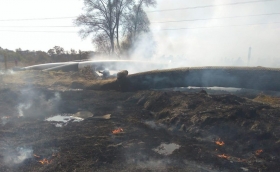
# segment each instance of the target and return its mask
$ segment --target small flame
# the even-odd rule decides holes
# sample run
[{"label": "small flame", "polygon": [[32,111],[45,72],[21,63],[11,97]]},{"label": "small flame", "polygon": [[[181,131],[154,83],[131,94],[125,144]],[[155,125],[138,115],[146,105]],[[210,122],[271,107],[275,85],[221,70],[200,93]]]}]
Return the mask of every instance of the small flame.
[{"label": "small flame", "polygon": [[37,161],[44,165],[46,164],[50,164],[52,161],[53,160],[49,160],[45,158],[43,159],[39,161]]},{"label": "small flame", "polygon": [[227,159],[231,157],[229,156],[227,156],[224,154],[220,155],[216,155],[220,158],[222,158]]},{"label": "small flame", "polygon": [[255,153],[256,155],[260,155],[263,151],[261,148],[260,150],[256,150]]},{"label": "small flame", "polygon": [[220,146],[223,146],[225,143],[219,139],[220,140],[215,141],[216,144]]},{"label": "small flame", "polygon": [[113,134],[117,134],[124,131],[123,130],[122,128],[119,128],[112,131]]}]

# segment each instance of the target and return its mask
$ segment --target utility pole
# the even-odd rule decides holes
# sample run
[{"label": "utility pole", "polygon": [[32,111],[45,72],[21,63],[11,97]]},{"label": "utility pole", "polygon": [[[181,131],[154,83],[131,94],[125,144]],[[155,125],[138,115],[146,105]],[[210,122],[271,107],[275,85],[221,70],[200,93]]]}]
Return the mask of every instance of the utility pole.
[{"label": "utility pole", "polygon": [[79,50],[79,57],[81,61],[82,59],[82,52],[83,51]]},{"label": "utility pole", "polygon": [[249,47],[248,56],[248,60],[247,65],[248,67],[250,63],[251,53],[251,47]]},{"label": "utility pole", "polygon": [[5,70],[6,72],[8,68],[7,65],[7,58],[5,54],[4,55],[4,60],[5,66]]}]

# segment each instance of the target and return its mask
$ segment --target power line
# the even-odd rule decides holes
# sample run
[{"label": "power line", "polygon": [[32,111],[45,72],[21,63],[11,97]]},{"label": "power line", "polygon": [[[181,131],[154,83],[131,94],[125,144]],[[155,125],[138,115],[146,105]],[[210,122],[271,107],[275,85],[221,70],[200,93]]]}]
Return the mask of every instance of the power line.
[{"label": "power line", "polygon": [[206,20],[221,19],[237,18],[249,17],[262,16],[277,15],[279,15],[280,13],[268,13],[266,14],[254,14],[250,15],[238,16],[232,16],[224,17],[210,18],[194,19],[178,20],[169,21],[165,21],[151,22],[152,23],[165,23],[174,22],[178,22],[193,21]]},{"label": "power line", "polygon": [[[165,31],[180,30],[197,29],[203,29],[220,28],[231,27],[246,26],[263,25],[276,24],[280,24],[280,22],[273,22],[269,23],[262,23],[250,24],[234,25],[218,26],[213,26],[207,27],[209,26],[204,27],[200,27],[184,28],[179,28],[169,29],[153,30],[156,31]],[[47,33],[77,33],[79,32],[71,31],[28,31],[12,30],[0,30],[0,32],[29,32],[33,33],[31,32]]]},{"label": "power line", "polygon": [[0,21],[21,21],[36,20],[53,20],[60,19],[64,19],[77,18],[75,17],[57,17],[53,18],[36,18],[22,19],[1,19]]},{"label": "power line", "polygon": [[262,25],[275,24],[280,24],[280,22],[272,22],[270,23],[262,23],[250,24],[234,25],[218,26],[202,27],[198,27],[186,28],[182,28],[166,29],[162,29],[158,31],[163,31],[178,30],[183,30],[198,29],[205,29],[218,28],[231,27],[246,26]]},{"label": "power line", "polygon": [[[166,21],[160,21],[150,22],[153,23],[163,23],[180,22],[191,21],[208,20],[221,19],[238,18],[248,17],[265,16],[276,15],[280,15],[280,13],[267,13],[265,14],[253,14],[241,16],[231,16],[223,17],[209,18],[193,19],[180,20]],[[49,27],[71,27],[73,28],[78,26],[0,26],[1,27],[36,27],[40,28],[41,27],[46,27],[44,28]]]},{"label": "power line", "polygon": [[254,1],[250,1],[240,2],[228,3],[224,4],[210,5],[199,6],[189,7],[182,8],[168,9],[161,10],[147,11],[147,13],[159,12],[172,11],[183,10],[192,9],[207,8],[221,6],[225,6],[238,5],[243,4],[258,3],[263,2],[276,1],[278,0],[258,0]]},{"label": "power line", "polygon": [[[279,1],[277,0],[257,0],[253,1],[239,2],[223,4],[211,5],[200,6],[188,7],[183,8],[167,9],[161,10],[147,11],[147,13],[157,12],[172,11],[182,10],[191,9],[207,8],[211,7],[222,6],[239,5],[242,4],[257,3],[264,2],[275,1]],[[65,19],[72,19],[77,17],[79,16],[73,16],[69,17],[62,17],[46,18],[37,18],[21,19],[0,19],[0,21],[20,21],[37,20],[48,20]]]},{"label": "power line", "polygon": [[53,27],[62,28],[60,27],[65,28],[66,27],[70,28],[79,27],[77,26],[1,26],[0,24],[0,28],[3,27],[16,27],[31,28],[35,28],[33,27],[37,28],[35,27],[40,28],[48,28]]},{"label": "power line", "polygon": [[34,33],[32,32],[45,33],[77,33],[79,32],[71,31],[27,31],[13,30],[0,30],[0,32],[29,32]]}]

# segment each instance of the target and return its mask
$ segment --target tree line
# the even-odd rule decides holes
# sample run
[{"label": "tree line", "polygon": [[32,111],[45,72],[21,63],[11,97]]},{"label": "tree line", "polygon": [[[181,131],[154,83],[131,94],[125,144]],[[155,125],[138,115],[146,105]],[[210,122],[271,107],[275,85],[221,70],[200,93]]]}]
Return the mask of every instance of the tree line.
[{"label": "tree line", "polygon": [[[144,9],[150,7],[156,6],[156,0],[84,0],[84,8],[85,12],[79,16],[74,20],[74,23],[81,28],[79,32],[82,38],[92,36],[92,42],[95,44],[96,52],[88,51],[84,51],[71,49],[68,51],[59,46],[55,46],[46,52],[42,51],[32,51],[19,49],[13,50],[4,49],[0,47],[0,56],[5,55],[8,61],[17,61],[28,65],[53,62],[58,62],[87,59],[90,54],[105,54],[123,56],[128,56],[130,51],[134,48],[142,34],[150,31],[150,22]],[[0,63],[4,60],[0,58]]]},{"label": "tree line", "polygon": [[[1,57],[5,56],[7,57],[7,61],[11,62],[12,61],[17,61],[23,64],[30,65],[43,63],[60,62],[78,60],[83,60],[93,56],[96,53],[92,51],[84,51],[71,49],[68,51],[63,48],[59,46],[54,46],[54,47],[50,49],[46,52],[42,51],[37,51],[23,50],[19,48],[14,51],[12,50],[4,49],[0,47],[0,55]],[[2,62],[5,60],[2,58],[0,58],[0,62]]]},{"label": "tree line", "polygon": [[123,54],[128,52],[136,43],[138,39],[142,33],[149,32],[149,28],[150,22],[144,9],[156,5],[156,0],[84,0],[84,8],[85,12],[76,18],[74,23],[82,28],[79,32],[82,38],[85,38],[91,35],[92,37],[92,41],[95,45],[98,52],[109,54]]}]

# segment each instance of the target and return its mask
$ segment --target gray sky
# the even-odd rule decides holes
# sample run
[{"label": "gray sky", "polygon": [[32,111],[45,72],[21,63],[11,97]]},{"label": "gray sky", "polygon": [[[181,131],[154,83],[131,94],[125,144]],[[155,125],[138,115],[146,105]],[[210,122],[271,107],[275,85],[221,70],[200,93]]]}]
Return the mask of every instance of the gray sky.
[{"label": "gray sky", "polygon": [[[252,46],[251,60],[250,65],[275,66],[280,67],[280,23],[276,24],[262,25],[228,27],[197,29],[193,29],[166,31],[160,31],[161,29],[170,28],[189,28],[206,27],[250,24],[280,22],[280,15],[271,15],[265,16],[224,19],[201,21],[182,22],[172,23],[152,24],[153,28],[159,29],[153,32],[157,43],[157,57],[164,55],[173,57],[172,60],[181,59],[187,59],[183,65],[243,65],[247,64],[248,50]],[[255,14],[280,13],[280,0],[275,1],[226,6],[219,6],[215,7],[173,11],[169,11],[157,13],[148,13],[151,21],[163,21],[208,18],[215,18],[231,16],[241,16]],[[213,5],[249,1],[247,0],[197,0],[193,1],[171,0],[159,0],[158,9],[168,9],[208,5]]]},{"label": "gray sky", "polygon": [[[9,19],[19,19],[42,18],[70,17],[75,17],[82,13],[83,1],[81,0],[0,0],[0,20]],[[0,46],[4,48],[13,49],[19,48],[33,50],[41,50],[46,51],[56,45],[61,46],[68,50],[71,48],[86,50],[93,50],[93,46],[91,43],[90,39],[82,41],[77,33],[52,33],[20,32],[6,32],[0,31]],[[0,21],[0,30],[30,31],[56,31],[60,32],[73,31],[78,31],[79,29],[74,27],[72,28],[47,28],[11,27],[2,27],[5,26],[69,26],[73,25],[73,19],[62,19],[58,20],[47,20],[15,21]]]},{"label": "gray sky", "polygon": [[[252,56],[251,65],[275,66],[279,64],[280,44],[280,23],[275,24],[244,26],[228,27],[215,27],[217,26],[240,25],[280,22],[280,15],[272,15],[251,17],[219,19],[165,23],[153,23],[157,21],[167,21],[226,17],[273,13],[280,13],[280,0],[252,3],[238,5],[220,6],[212,7],[160,12],[149,12],[148,15],[152,23],[151,28],[156,45],[156,53],[154,58],[165,57],[160,59],[184,59],[184,63],[194,65],[224,65],[247,64],[248,48],[252,46]],[[0,0],[0,20],[9,19],[41,18],[62,17],[67,17],[76,16],[82,13],[83,0]],[[8,32],[0,31],[0,46],[4,48],[13,49],[19,48],[33,50],[41,50],[46,51],[56,45],[63,46],[67,51],[71,48],[86,50],[95,50],[89,39],[83,40],[75,33],[43,33],[21,32]],[[0,30],[31,31],[57,31],[61,32],[72,31],[78,31],[78,28],[35,28],[13,27],[2,27],[5,26],[66,26],[72,25],[73,19],[62,19],[60,20],[22,21],[0,21]],[[239,2],[254,1],[251,0],[158,0],[158,6],[154,9],[147,9],[151,11],[155,10],[174,9],[188,7],[223,4]],[[163,31],[162,29],[175,29],[177,28],[194,28],[192,29]],[[143,40],[143,51],[147,50],[145,46],[148,41]],[[137,52],[136,56],[142,56]]]}]

